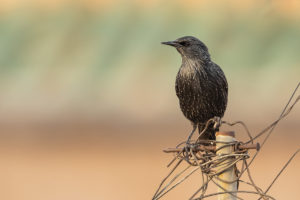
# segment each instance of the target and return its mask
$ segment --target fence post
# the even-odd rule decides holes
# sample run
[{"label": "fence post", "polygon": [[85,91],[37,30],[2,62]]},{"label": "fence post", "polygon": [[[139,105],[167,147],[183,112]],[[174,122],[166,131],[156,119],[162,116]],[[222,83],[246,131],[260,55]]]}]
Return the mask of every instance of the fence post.
[{"label": "fence post", "polygon": [[[217,180],[218,185],[222,187],[218,187],[218,191],[216,192],[224,192],[223,188],[227,191],[233,191],[233,192],[237,191],[237,182],[229,183],[235,180],[236,180],[235,166],[230,167],[230,168],[219,175],[218,176],[219,180]],[[216,148],[218,149],[223,146],[227,143],[236,141],[235,138],[234,132],[217,132],[216,135],[216,139],[217,143],[216,144]],[[233,152],[234,150],[234,146],[227,146],[223,148],[222,148],[215,153],[220,156],[220,155],[229,154]],[[235,197],[228,193],[224,193],[226,194],[222,194],[218,195],[218,200],[236,200],[236,197]],[[219,170],[223,170],[222,169],[224,166],[221,164],[230,162],[230,160],[226,159],[226,160],[220,163],[220,167]],[[232,194],[236,195],[236,192]]]}]

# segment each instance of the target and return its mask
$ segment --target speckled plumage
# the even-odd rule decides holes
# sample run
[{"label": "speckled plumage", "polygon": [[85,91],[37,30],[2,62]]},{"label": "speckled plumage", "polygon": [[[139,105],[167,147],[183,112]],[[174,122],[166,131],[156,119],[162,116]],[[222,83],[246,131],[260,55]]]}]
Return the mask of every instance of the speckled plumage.
[{"label": "speckled plumage", "polygon": [[[182,64],[178,72],[175,85],[176,95],[178,95],[180,107],[185,117],[191,121],[194,125],[198,125],[199,131],[200,133],[203,129],[206,122],[213,117],[223,117],[227,105],[228,87],[225,75],[222,70],[218,65],[211,61],[207,47],[198,39],[190,36],[186,36],[171,42],[164,43],[175,47],[182,56]],[[215,139],[215,133],[211,125],[208,130],[201,136],[201,139]]]}]

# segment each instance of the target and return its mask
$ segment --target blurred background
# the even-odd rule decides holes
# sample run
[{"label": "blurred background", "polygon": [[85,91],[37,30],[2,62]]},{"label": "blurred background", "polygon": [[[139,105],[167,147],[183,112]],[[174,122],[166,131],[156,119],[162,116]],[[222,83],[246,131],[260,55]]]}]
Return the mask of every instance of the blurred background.
[{"label": "blurred background", "polygon": [[[159,42],[172,40],[185,35],[196,36],[208,46],[213,60],[223,68],[229,84],[229,104],[223,120],[230,121],[243,120],[254,134],[263,129],[278,117],[300,79],[300,2],[296,0],[228,0],[224,1],[192,0],[153,1],[119,0],[115,1],[101,0],[69,1],[3,0],[0,9],[0,155],[1,163],[0,168],[1,186],[0,199],[9,200],[98,199],[151,199],[160,181],[168,172],[166,166],[172,156],[162,153],[162,149],[174,146],[185,139],[191,130],[191,125],[181,114],[174,88],[175,77],[181,62],[180,56],[174,49],[163,46]],[[283,165],[300,144],[299,126],[300,110],[299,106],[277,127],[252,167],[252,175],[257,184],[265,189]],[[294,199],[300,196],[298,181],[300,177],[300,158],[298,155],[269,192],[277,199]],[[187,199],[201,184],[200,178],[194,178],[170,193],[164,199]],[[242,129],[223,126],[221,130],[235,130],[238,140],[245,140],[246,136]],[[251,195],[246,199],[257,199]],[[208,190],[213,192],[216,188],[212,187]]]}]

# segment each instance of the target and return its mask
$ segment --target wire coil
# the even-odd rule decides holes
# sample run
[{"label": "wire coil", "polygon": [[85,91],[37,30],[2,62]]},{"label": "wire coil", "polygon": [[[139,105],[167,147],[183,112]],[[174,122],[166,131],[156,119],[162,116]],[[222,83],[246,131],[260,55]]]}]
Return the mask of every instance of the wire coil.
[{"label": "wire coil", "polygon": [[[202,186],[196,190],[189,200],[201,200],[213,196],[215,196],[227,193],[237,198],[243,200],[236,194],[244,193],[256,195],[259,195],[259,200],[275,199],[275,198],[267,194],[270,189],[281,174],[297,154],[300,150],[300,148],[295,152],[276,176],[265,191],[256,185],[250,173],[250,166],[266,142],[269,138],[277,124],[289,114],[300,99],[300,94],[291,105],[291,103],[300,85],[300,81],[292,94],[289,100],[285,106],[278,119],[253,137],[249,130],[244,122],[240,121],[232,123],[225,121],[217,121],[216,117],[207,121],[205,128],[202,132],[204,132],[210,123],[214,122],[216,127],[223,125],[227,125],[231,126],[240,125],[243,127],[249,138],[249,140],[245,142],[232,142],[224,143],[221,148],[228,146],[234,146],[234,151],[229,154],[216,155],[216,151],[220,150],[216,148],[217,141],[211,140],[200,140],[201,132],[197,140],[189,140],[192,138],[188,138],[188,142],[183,142],[177,145],[176,148],[164,150],[168,153],[173,152],[174,157],[167,167],[174,165],[167,176],[162,181],[151,200],[157,200],[161,198],[195,173],[196,171],[200,171],[202,178]],[[234,191],[236,192],[227,191],[218,184],[217,181],[228,182],[219,178],[218,175],[235,166],[236,179],[234,182],[245,184],[254,188],[250,191]],[[222,188],[224,192],[219,192],[210,194],[206,194],[208,186],[212,181],[217,187]],[[184,169],[175,174],[175,172],[181,164],[185,161],[187,165]],[[247,150],[255,148],[257,150],[250,160],[250,157]],[[266,135],[261,144],[255,144],[256,140],[266,134]],[[242,180],[243,176],[246,172],[249,182]],[[241,168],[237,169],[236,164],[241,161]],[[251,144],[251,148],[246,146]]]}]

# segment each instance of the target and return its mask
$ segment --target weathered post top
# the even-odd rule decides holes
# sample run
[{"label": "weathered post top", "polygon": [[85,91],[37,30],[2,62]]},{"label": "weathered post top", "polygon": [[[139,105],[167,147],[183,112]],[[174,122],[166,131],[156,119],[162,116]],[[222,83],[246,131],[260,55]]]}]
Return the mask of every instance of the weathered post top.
[{"label": "weathered post top", "polygon": [[235,132],[233,131],[227,131],[225,132],[216,132],[216,134],[214,135],[219,136],[228,136],[235,137]]}]

